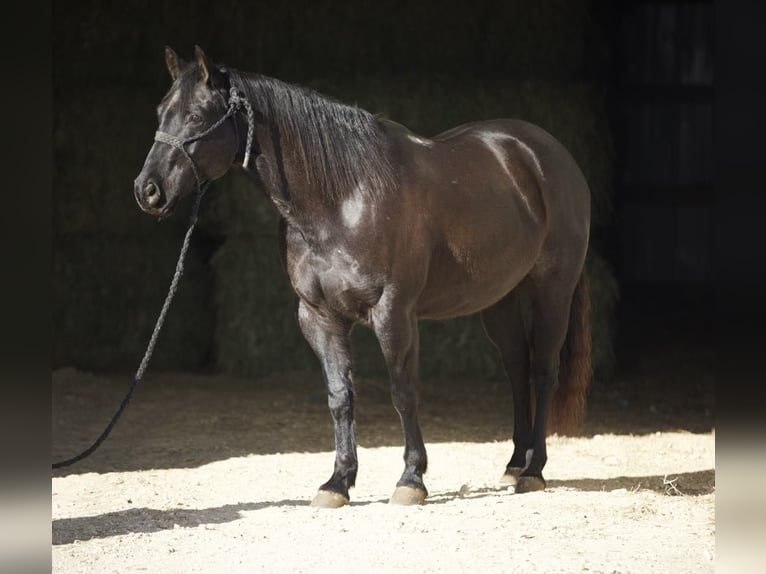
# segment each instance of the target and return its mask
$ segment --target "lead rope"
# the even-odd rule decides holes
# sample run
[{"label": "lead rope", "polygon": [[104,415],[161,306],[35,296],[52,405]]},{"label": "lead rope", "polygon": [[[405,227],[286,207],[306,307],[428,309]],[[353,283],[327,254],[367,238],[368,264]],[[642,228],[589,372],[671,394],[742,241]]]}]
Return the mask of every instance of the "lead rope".
[{"label": "lead rope", "polygon": [[198,186],[199,191],[196,195],[189,226],[184,239],[169,290],[164,302],[150,339],[146,350],[127,393],[109,423],[101,434],[91,446],[74,457],[51,464],[53,469],[68,466],[85,458],[94,452],[109,435],[131,398],[137,384],[142,380],[153,353],[156,342],[172,300],[176,292],[179,282],[184,270],[184,261],[189,247],[191,236],[197,221],[197,216],[201,200],[208,185]]},{"label": "lead rope", "polygon": [[249,101],[241,96],[234,86],[230,91],[229,107],[225,115],[209,128],[201,133],[184,139],[159,131],[155,132],[155,140],[169,145],[180,150],[190,163],[196,180],[197,190],[188,228],[186,232],[170,286],[145,352],[128,390],[117,410],[104,430],[92,445],[76,456],[52,464],[52,469],[69,466],[91,455],[107,438],[128,404],[137,385],[142,379],[150,361],[160,332],[184,270],[184,263],[193,231],[197,223],[201,201],[210,183],[201,177],[193,160],[184,146],[207,135],[244,106],[247,112],[248,130],[243,168],[248,165],[254,129],[254,114]]}]

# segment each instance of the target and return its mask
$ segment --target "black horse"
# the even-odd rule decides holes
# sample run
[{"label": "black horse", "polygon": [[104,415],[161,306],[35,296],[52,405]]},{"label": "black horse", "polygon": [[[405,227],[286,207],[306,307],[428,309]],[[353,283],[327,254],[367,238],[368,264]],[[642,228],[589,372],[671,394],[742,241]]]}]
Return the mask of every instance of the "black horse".
[{"label": "black horse", "polygon": [[[306,88],[212,64],[197,46],[194,61],[186,63],[166,47],[166,62],[173,84],[157,109],[160,130],[134,186],[139,206],[150,215],[165,216],[203,180],[219,179],[238,161],[280,212],[280,252],[299,302],[297,315],[301,331],[321,362],[335,431],[336,456],[333,474],[313,499],[314,506],[337,507],[347,503],[357,472],[350,330],[356,322],[370,327],[377,336],[389,371],[393,404],[402,420],[405,467],[390,502],[404,504],[422,504],[427,494],[423,479],[428,460],[418,420],[418,319],[445,319],[480,312],[486,332],[500,352],[514,395],[514,450],[502,480],[522,492],[545,489],[542,471],[547,461],[546,442],[549,420],[567,428],[582,416],[590,374],[589,287],[583,266],[589,240],[590,192],[580,168],[560,142],[539,127],[520,120],[498,119],[461,125],[430,139],[415,134],[400,124],[330,100]],[[255,137],[245,138],[250,123]]]}]

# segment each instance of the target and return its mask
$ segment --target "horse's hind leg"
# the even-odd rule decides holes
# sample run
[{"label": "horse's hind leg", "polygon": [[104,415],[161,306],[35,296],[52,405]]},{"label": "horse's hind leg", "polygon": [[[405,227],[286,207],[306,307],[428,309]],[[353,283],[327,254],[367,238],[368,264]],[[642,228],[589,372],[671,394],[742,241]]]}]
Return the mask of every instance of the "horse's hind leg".
[{"label": "horse's hind leg", "polygon": [[333,319],[319,313],[301,301],[299,305],[298,314],[299,323],[304,336],[320,360],[328,394],[328,403],[334,423],[336,454],[334,470],[330,480],[323,484],[312,502],[312,506],[333,508],[342,506],[349,502],[349,488],[354,486],[358,467],[354,427],[354,393],[351,375],[350,326],[347,321],[339,318]]},{"label": "horse's hind leg", "polygon": [[485,330],[490,339],[499,351],[506,374],[511,384],[513,396],[514,420],[513,440],[514,444],[514,451],[501,479],[502,482],[514,486],[527,464],[526,454],[532,447],[532,432],[529,371],[530,365],[530,357],[528,337],[523,319],[523,311],[524,285],[518,287],[493,306],[483,311],[481,315]]},{"label": "horse's hind leg", "polygon": [[554,393],[558,385],[559,379],[560,353],[566,337],[569,324],[571,299],[576,278],[570,284],[563,274],[552,274],[533,278],[531,380],[535,393],[535,409],[532,436],[532,453],[529,461],[519,478],[516,492],[526,492],[545,489],[545,482],[542,471],[547,461],[546,437],[548,418]]},{"label": "horse's hind leg", "polygon": [[413,505],[422,503],[428,494],[422,478],[427,468],[427,456],[418,420],[418,403],[416,386],[418,375],[418,334],[417,319],[414,313],[405,311],[393,302],[379,307],[373,318],[374,329],[386,362],[390,377],[392,402],[400,417],[404,436],[405,446],[404,457],[405,469],[389,502],[393,504]]}]

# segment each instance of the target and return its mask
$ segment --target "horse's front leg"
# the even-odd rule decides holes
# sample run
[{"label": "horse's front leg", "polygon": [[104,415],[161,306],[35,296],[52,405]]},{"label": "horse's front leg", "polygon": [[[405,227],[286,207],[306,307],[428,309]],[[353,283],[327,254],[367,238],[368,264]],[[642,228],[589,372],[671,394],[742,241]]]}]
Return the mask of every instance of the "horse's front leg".
[{"label": "horse's front leg", "polygon": [[394,305],[380,306],[386,310],[374,314],[374,328],[386,362],[390,377],[392,402],[400,417],[405,441],[404,460],[405,466],[404,471],[389,502],[395,504],[409,505],[422,504],[428,493],[423,481],[423,475],[427,468],[427,456],[418,420],[418,402],[416,386],[418,375],[418,332],[417,319],[413,312],[408,313]]},{"label": "horse's front leg", "polygon": [[349,503],[349,488],[354,486],[358,467],[356,444],[354,429],[354,394],[351,371],[350,338],[350,323],[342,317],[329,317],[301,301],[298,310],[299,323],[304,336],[320,360],[328,394],[328,404],[334,423],[336,455],[334,470],[330,479],[321,486],[311,505],[317,507],[336,508]]}]

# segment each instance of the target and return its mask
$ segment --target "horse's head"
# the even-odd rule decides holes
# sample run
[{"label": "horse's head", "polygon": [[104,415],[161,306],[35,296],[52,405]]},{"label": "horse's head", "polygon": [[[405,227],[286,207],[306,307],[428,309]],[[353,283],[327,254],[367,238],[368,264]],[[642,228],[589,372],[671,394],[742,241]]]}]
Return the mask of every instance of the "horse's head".
[{"label": "horse's head", "polygon": [[197,187],[197,179],[211,181],[223,176],[232,164],[238,149],[238,138],[236,130],[236,115],[230,118],[199,139],[193,139],[208,130],[226,115],[228,110],[228,82],[224,72],[211,64],[198,45],[195,49],[195,61],[187,63],[181,60],[171,48],[167,47],[165,51],[166,66],[174,83],[157,108],[159,124],[157,135],[134,185],[134,195],[141,209],[150,214],[163,217],[170,214],[180,199],[192,193]]}]

